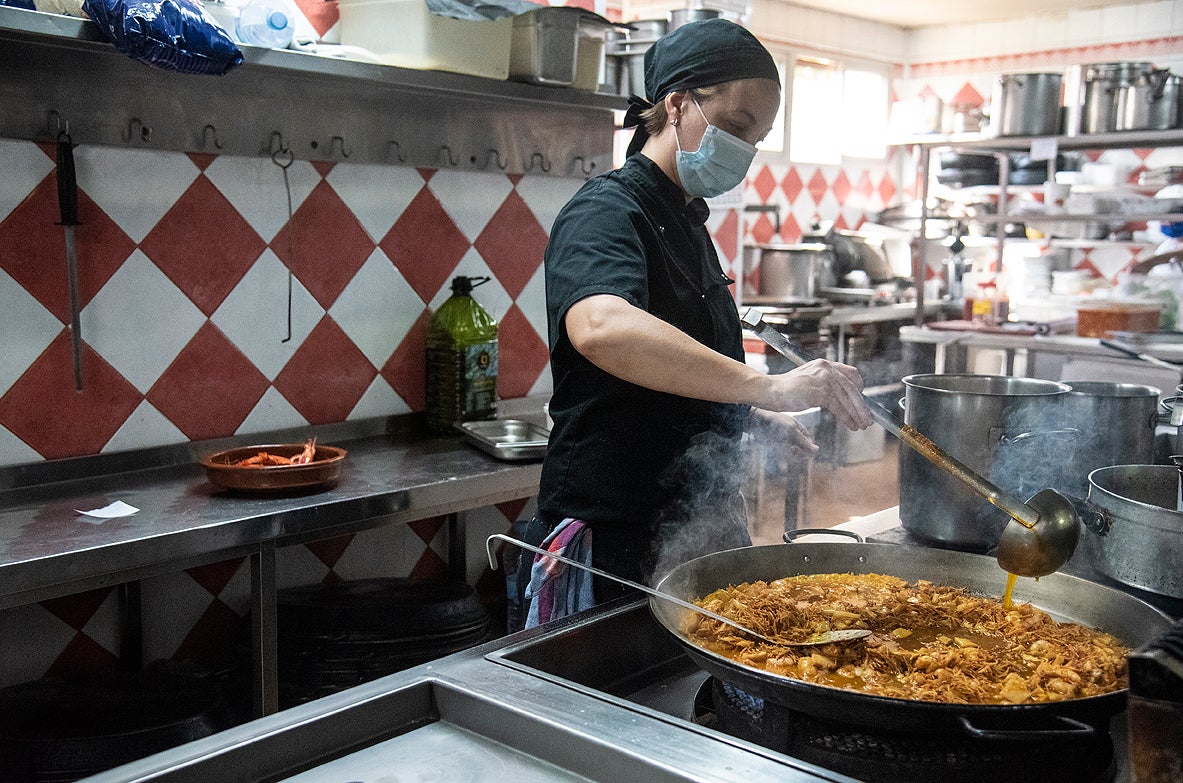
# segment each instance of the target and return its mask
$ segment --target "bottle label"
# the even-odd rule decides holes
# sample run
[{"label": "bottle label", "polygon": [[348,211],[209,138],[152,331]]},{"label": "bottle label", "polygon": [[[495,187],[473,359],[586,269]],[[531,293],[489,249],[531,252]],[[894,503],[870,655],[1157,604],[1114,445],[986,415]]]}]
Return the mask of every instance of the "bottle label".
[{"label": "bottle label", "polygon": [[498,370],[498,348],[496,340],[466,345],[463,354],[464,368],[463,413],[465,418],[491,415],[495,408],[496,398],[496,382]]}]

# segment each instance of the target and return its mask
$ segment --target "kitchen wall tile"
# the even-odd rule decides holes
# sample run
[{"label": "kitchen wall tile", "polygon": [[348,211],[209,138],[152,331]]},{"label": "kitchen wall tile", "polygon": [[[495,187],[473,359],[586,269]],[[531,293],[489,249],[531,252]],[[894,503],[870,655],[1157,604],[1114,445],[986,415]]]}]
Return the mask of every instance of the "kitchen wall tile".
[{"label": "kitchen wall tile", "polygon": [[345,421],[377,374],[376,368],[331,317],[326,316],[312,331],[274,381],[275,388],[312,424],[323,424]]},{"label": "kitchen wall tile", "polygon": [[[56,177],[50,176],[43,179],[0,224],[0,267],[65,324],[70,320],[69,292],[65,260],[65,241],[62,229],[56,224],[60,221]],[[75,229],[76,250],[79,259],[78,280],[80,306],[84,307],[136,247],[129,237],[81,190],[78,195],[79,224]]]},{"label": "kitchen wall tile", "polygon": [[[206,322],[205,316],[193,303],[144,253],[137,250],[125,262],[81,313],[82,333],[86,342],[142,393],[148,391]],[[169,329],[158,328],[167,322]]]},{"label": "kitchen wall tile", "polygon": [[335,166],[326,179],[355,216],[372,240],[376,243],[386,236],[398,218],[406,209],[424,185],[423,177],[413,168],[398,166],[340,163]]},{"label": "kitchen wall tile", "polygon": [[412,409],[380,374],[375,377],[370,386],[361,397],[347,416],[348,420],[355,420],[411,413]]},{"label": "kitchen wall tile", "polygon": [[31,295],[12,277],[0,268],[0,327],[4,334],[4,357],[0,364],[0,395],[4,394],[62,331],[62,322]]},{"label": "kitchen wall tile", "polygon": [[535,216],[543,230],[549,234],[555,218],[561,209],[586,181],[582,179],[525,175],[518,181],[514,188]]},{"label": "kitchen wall tile", "polygon": [[376,368],[385,363],[416,320],[421,300],[381,249],[375,248],[367,261],[352,278],[328,313]]},{"label": "kitchen wall tile", "polygon": [[[75,156],[78,185],[111,217],[134,242],[141,243],[167,212],[174,207],[201,171],[186,154],[101,146],[85,145],[79,147]],[[146,179],[143,174],[150,166],[154,176]]]},{"label": "kitchen wall tile", "polygon": [[[292,220],[277,233],[270,243],[271,249],[291,270],[322,307],[329,308],[372,253],[375,245],[357,219],[329,184],[322,181],[316,185],[293,215]],[[332,258],[334,263],[325,263],[326,258]]]},{"label": "kitchen wall tile", "polygon": [[547,340],[548,324],[546,305],[545,278],[545,268],[541,265],[535,269],[529,281],[525,285],[517,296],[516,303],[535,331],[543,340]]},{"label": "kitchen wall tile", "polygon": [[217,327],[207,321],[144,396],[191,440],[200,440],[225,437],[234,433],[268,388],[268,381],[242,352],[238,350]]},{"label": "kitchen wall tile", "polygon": [[[284,170],[267,158],[250,158],[234,156],[220,156],[203,172],[223,194],[265,242],[270,242],[289,219],[287,197],[284,182]],[[292,211],[299,209],[305,199],[322,180],[318,171],[309,162],[296,160],[287,167],[287,180],[290,184]]]},{"label": "kitchen wall tile", "polygon": [[[207,315],[214,311],[255,261],[265,247],[263,240],[208,178],[202,174],[182,193],[140,244],[141,250]],[[218,242],[209,242],[210,228],[217,226]]]},{"label": "kitchen wall tile", "polygon": [[1102,18],[1099,9],[1076,9],[1068,12],[1067,37],[1069,45],[1083,46],[1097,42],[1103,38]]},{"label": "kitchen wall tile", "polygon": [[0,419],[7,428],[47,459],[98,453],[138,405],[143,396],[93,349],[83,344],[82,369],[85,381],[81,393],[75,389],[71,345],[68,332],[64,329],[0,399]]},{"label": "kitchen wall tile", "polygon": [[1134,6],[1135,16],[1132,32],[1136,38],[1150,38],[1162,36],[1170,31],[1183,29],[1183,10],[1176,16],[1176,9],[1183,9],[1183,4],[1169,0],[1161,0],[1157,2],[1140,3]]},{"label": "kitchen wall tile", "polygon": [[425,338],[430,312],[424,307],[405,338],[381,369],[382,376],[411,410],[420,411],[425,410]]},{"label": "kitchen wall tile", "polygon": [[513,398],[523,397],[529,394],[537,379],[548,367],[549,355],[547,344],[517,306],[513,305],[499,321],[498,361],[499,365],[497,384],[498,395]]},{"label": "kitchen wall tile", "polygon": [[273,385],[267,390],[235,431],[235,436],[287,428],[297,428],[309,424],[308,420],[301,415]]},{"label": "kitchen wall tile", "polygon": [[[268,380],[273,380],[326,312],[301,283],[288,270],[273,252],[266,249],[210,319]],[[291,283],[290,322],[288,292],[289,277]]]},{"label": "kitchen wall tile", "polygon": [[443,285],[451,280],[456,266],[469,249],[470,243],[441,205],[438,199],[430,189],[424,187],[414,198],[379,244],[388,257],[394,262],[407,281],[424,301],[432,299]]},{"label": "kitchen wall tile", "polygon": [[104,446],[102,452],[115,452],[176,444],[187,441],[186,435],[147,401],[142,401]]},{"label": "kitchen wall tile", "polygon": [[5,426],[0,426],[0,467],[20,465],[41,461],[42,456]]},{"label": "kitchen wall tile", "polygon": [[53,172],[55,167],[54,161],[33,142],[0,138],[0,171],[4,172],[4,187],[0,189],[0,222],[3,222],[34,188]]},{"label": "kitchen wall tile", "polygon": [[474,242],[474,247],[484,260],[495,277],[512,297],[516,297],[542,261],[548,237],[524,200],[515,192],[510,192],[490,221]]},{"label": "kitchen wall tile", "polygon": [[428,187],[439,201],[443,209],[470,242],[474,242],[488,224],[501,204],[512,189],[512,184],[504,174],[498,174],[440,169],[428,183]]},{"label": "kitchen wall tile", "polygon": [[1099,9],[1102,41],[1118,41],[1129,40],[1137,28],[1137,7],[1133,5],[1116,5],[1104,6]]}]

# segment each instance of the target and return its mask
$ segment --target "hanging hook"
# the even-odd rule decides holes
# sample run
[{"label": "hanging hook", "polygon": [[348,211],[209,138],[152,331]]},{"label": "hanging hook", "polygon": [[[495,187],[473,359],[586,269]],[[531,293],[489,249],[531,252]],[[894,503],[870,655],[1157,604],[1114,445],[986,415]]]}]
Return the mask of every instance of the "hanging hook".
[{"label": "hanging hook", "polygon": [[[58,111],[52,109],[47,112],[47,129],[51,137],[55,138],[59,138],[62,134],[69,135],[69,121],[64,119]],[[52,128],[50,126],[52,121]]]},{"label": "hanging hook", "polygon": [[273,154],[278,153],[285,153],[291,155],[290,151],[284,142],[281,132],[276,130],[271,132],[267,148],[267,151]]},{"label": "hanging hook", "polygon": [[454,167],[458,165],[459,161],[458,157],[454,157],[451,149],[449,145],[441,145],[439,152],[446,153],[446,158],[449,164]]},{"label": "hanging hook", "polygon": [[596,163],[593,161],[588,161],[581,155],[576,155],[572,161],[572,171],[577,165],[585,177],[591,175],[594,171],[596,167]]},{"label": "hanging hook", "polygon": [[348,158],[350,154],[346,147],[344,140],[342,136],[333,136],[330,141],[329,155],[332,156],[335,149],[339,149],[342,157]]},{"label": "hanging hook", "polygon": [[141,142],[146,142],[150,141],[152,133],[151,128],[143,124],[139,118],[135,117],[131,117],[128,122],[127,131],[124,141],[130,143],[138,137]]},{"label": "hanging hook", "polygon": [[531,157],[525,172],[532,171],[535,167],[535,160],[539,161],[542,172],[547,173],[551,170],[551,164],[541,152],[534,152]]},{"label": "hanging hook", "polygon": [[405,154],[401,151],[401,144],[396,140],[389,140],[387,146],[388,151],[391,146],[394,146],[396,160],[401,163],[405,162],[406,158]]},{"label": "hanging hook", "polygon": [[217,130],[213,124],[207,124],[203,127],[201,141],[202,147],[206,147],[208,144],[207,138],[212,136],[213,145],[217,149],[222,149],[222,145],[219,140]]},{"label": "hanging hook", "polygon": [[488,168],[491,162],[495,161],[497,168],[504,171],[508,166],[508,162],[503,162],[499,150],[495,148],[490,148],[487,152],[483,168]]}]

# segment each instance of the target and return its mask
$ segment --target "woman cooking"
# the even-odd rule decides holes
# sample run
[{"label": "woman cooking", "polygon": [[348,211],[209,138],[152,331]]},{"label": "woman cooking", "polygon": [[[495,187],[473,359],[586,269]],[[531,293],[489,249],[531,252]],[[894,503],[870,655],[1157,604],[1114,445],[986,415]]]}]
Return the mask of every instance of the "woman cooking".
[{"label": "woman cooking", "polygon": [[[542,471],[537,518],[548,549],[635,581],[644,581],[662,561],[750,543],[738,484],[744,469],[738,443],[746,427],[776,427],[789,446],[810,454],[817,448],[793,418],[776,414],[822,405],[849,429],[863,429],[872,423],[860,395],[861,379],[855,368],[819,359],[784,375],[768,375],[745,365],[738,312],[704,222],[709,212],[704,200],[740,185],[756,153],[755,146],[770,130],[780,102],[779,74],[771,56],[749,32],[732,22],[716,19],[686,24],[656,42],[645,54],[646,101],[634,96],[624,124],[638,126],[623,167],[588,181],[557,216],[544,257],[554,392],[549,405],[554,424]],[[539,555],[531,573],[529,625],[546,622],[628,591]],[[699,540],[681,541],[678,555],[668,553],[674,539],[689,531]]]}]

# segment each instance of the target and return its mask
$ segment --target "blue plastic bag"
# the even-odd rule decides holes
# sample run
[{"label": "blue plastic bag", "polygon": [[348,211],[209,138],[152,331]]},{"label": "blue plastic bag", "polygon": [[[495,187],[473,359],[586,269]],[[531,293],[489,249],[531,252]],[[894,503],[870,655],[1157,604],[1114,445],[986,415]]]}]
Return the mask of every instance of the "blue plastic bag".
[{"label": "blue plastic bag", "polygon": [[168,70],[192,74],[224,74],[242,62],[243,56],[239,48],[224,30],[205,16],[197,0],[84,0],[83,9],[96,23],[116,48],[133,59]]}]

